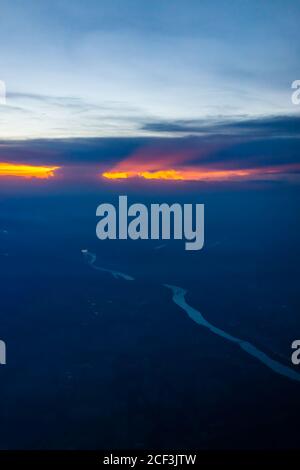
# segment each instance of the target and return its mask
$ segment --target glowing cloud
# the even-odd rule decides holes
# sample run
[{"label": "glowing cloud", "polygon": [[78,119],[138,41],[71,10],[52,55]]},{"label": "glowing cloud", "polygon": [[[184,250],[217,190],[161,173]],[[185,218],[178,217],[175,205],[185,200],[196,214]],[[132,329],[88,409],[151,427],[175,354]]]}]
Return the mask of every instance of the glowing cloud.
[{"label": "glowing cloud", "polygon": [[141,178],[149,180],[197,181],[224,181],[248,179],[253,179],[263,177],[274,177],[300,170],[299,165],[283,165],[285,166],[264,167],[245,169],[222,169],[195,167],[187,167],[176,169],[167,169],[152,171],[138,171],[120,172],[114,171],[102,173],[102,177],[109,179],[116,179]]},{"label": "glowing cloud", "polygon": [[32,178],[47,179],[54,176],[56,170],[60,168],[60,167],[35,166],[29,165],[18,164],[6,163],[0,163],[0,177],[11,177]]},{"label": "glowing cloud", "polygon": [[146,171],[138,172],[140,171],[132,172],[106,172],[102,174],[103,177],[109,179],[117,179],[140,178],[151,180],[169,180],[192,181],[203,181],[207,180],[216,181],[240,178],[256,175],[260,172],[259,169],[239,170],[216,170],[202,169],[204,170],[196,169],[181,169],[177,170],[173,169],[168,170]]},{"label": "glowing cloud", "polygon": [[196,165],[191,162],[207,158],[211,152],[218,149],[218,144],[206,145],[201,148],[193,147],[188,149],[176,148],[167,143],[163,146],[151,146],[147,148],[139,149],[136,153],[124,160],[116,164],[114,167],[102,174],[104,178],[117,180],[121,179],[136,178],[141,178],[149,180],[200,181],[211,180],[213,181],[242,178],[255,174],[260,170],[252,169],[228,169],[212,167],[208,167],[200,163]]},{"label": "glowing cloud", "polygon": [[105,172],[101,175],[105,178],[110,179],[126,179],[134,176],[136,175],[130,172],[122,172],[114,171],[112,172]]},{"label": "glowing cloud", "polygon": [[152,179],[171,180],[183,180],[185,179],[182,171],[177,171],[173,169],[168,170],[148,171],[146,171],[138,173],[138,176],[147,179]]},{"label": "glowing cloud", "polygon": [[202,170],[188,169],[176,170],[172,169],[170,170],[164,170],[152,172],[142,172],[137,175],[141,177],[147,179],[177,180],[193,181],[208,180],[220,180],[236,178],[248,176],[255,171],[247,170]]}]

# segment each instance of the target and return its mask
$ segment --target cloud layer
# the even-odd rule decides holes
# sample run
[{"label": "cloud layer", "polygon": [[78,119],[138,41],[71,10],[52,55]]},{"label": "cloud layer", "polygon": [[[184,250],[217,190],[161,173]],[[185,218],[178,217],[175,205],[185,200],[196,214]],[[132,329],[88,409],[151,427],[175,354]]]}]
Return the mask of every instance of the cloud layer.
[{"label": "cloud layer", "polygon": [[[286,177],[297,180],[300,167],[300,121],[298,116],[276,116],[256,119],[216,120],[212,122],[198,122],[197,132],[193,135],[181,132],[192,124],[181,122],[168,123],[168,131],[176,125],[177,130],[172,137],[146,137],[55,139],[45,139],[21,141],[4,140],[0,141],[0,161],[13,163],[62,167],[61,174],[78,177],[99,178],[101,174],[127,174],[132,177],[137,176],[152,179],[158,178],[179,180],[184,179],[198,180],[223,179],[239,177],[250,179],[259,177],[268,179]],[[164,136],[165,131],[161,130],[160,135]],[[193,129],[197,128],[194,122]]]}]

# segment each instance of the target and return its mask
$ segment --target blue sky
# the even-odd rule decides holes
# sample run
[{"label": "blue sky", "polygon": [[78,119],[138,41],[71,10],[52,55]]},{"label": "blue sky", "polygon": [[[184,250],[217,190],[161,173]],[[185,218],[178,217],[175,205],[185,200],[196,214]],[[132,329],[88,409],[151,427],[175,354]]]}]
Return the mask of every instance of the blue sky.
[{"label": "blue sky", "polygon": [[164,125],[164,136],[174,136],[174,125],[189,126],[181,129],[182,135],[199,132],[199,124],[238,120],[251,117],[299,114],[299,110],[291,102],[291,82],[299,78],[300,37],[300,4],[296,1],[230,0],[226,1],[170,0],[100,0],[72,1],[2,0],[0,22],[0,79],[5,81],[7,89],[7,106],[0,106],[0,139],[26,139],[30,138],[151,136],[160,135]]}]

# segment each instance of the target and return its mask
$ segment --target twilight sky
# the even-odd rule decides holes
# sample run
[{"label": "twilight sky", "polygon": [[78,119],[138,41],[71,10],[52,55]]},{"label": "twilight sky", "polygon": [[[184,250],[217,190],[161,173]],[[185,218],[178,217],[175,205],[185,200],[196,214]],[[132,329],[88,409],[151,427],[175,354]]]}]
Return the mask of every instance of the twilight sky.
[{"label": "twilight sky", "polygon": [[10,140],[39,138],[110,137],[175,136],[202,135],[208,132],[210,127],[224,130],[233,124],[249,127],[249,118],[262,118],[264,123],[282,115],[284,124],[279,133],[286,131],[286,115],[295,116],[299,132],[299,108],[291,103],[291,83],[300,77],[299,63],[300,53],[300,7],[298,1],[286,0],[261,1],[257,0],[201,0],[71,0],[1,0],[0,13],[0,79],[5,81],[7,89],[7,105],[0,105],[0,139]]}]

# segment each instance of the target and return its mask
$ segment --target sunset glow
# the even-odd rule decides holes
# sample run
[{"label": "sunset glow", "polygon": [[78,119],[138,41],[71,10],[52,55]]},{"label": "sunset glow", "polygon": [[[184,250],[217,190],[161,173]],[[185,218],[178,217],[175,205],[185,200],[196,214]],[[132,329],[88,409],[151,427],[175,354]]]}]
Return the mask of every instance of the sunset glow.
[{"label": "sunset glow", "polygon": [[175,169],[173,169],[169,170],[149,171],[145,171],[138,174],[138,176],[147,179],[153,179],[172,180],[184,180],[185,178],[183,172],[174,170]]},{"label": "sunset glow", "polygon": [[125,179],[136,176],[135,173],[129,172],[120,172],[117,171],[113,172],[105,172],[101,175],[105,178],[108,179]]},{"label": "sunset glow", "polygon": [[32,178],[47,179],[54,176],[56,170],[60,168],[56,166],[51,167],[43,166],[37,166],[18,164],[4,163],[0,163],[0,177],[11,177]]},{"label": "sunset glow", "polygon": [[107,179],[118,179],[141,178],[149,180],[162,180],[185,181],[225,181],[246,179],[264,177],[275,177],[281,174],[289,173],[292,171],[298,172],[300,170],[300,166],[296,164],[290,165],[268,167],[262,167],[246,169],[223,169],[186,167],[176,169],[165,169],[153,171],[140,171],[114,171],[102,173],[102,176]]},{"label": "sunset glow", "polygon": [[259,169],[235,170],[230,170],[186,169],[187,168],[177,170],[173,169],[153,171],[146,171],[138,172],[140,171],[120,172],[106,172],[102,174],[103,177],[109,179],[143,178],[150,180],[168,180],[191,181],[206,181],[204,180],[216,181],[240,178],[244,178],[253,175],[259,174]]}]

